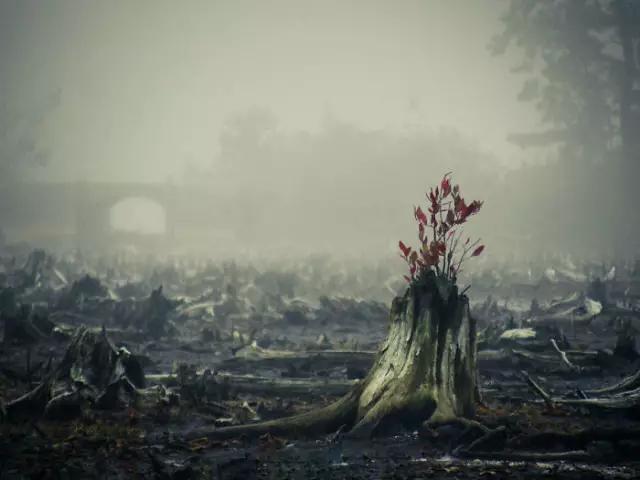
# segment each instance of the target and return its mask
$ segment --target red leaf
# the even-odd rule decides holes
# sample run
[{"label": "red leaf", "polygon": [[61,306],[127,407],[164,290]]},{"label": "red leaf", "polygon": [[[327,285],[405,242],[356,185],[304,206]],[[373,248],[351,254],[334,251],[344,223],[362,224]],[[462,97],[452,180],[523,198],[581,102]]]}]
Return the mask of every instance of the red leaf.
[{"label": "red leaf", "polygon": [[468,205],[465,204],[463,199],[462,201],[461,199],[460,216],[462,220],[466,220],[466,218],[478,212],[482,204],[479,202],[474,200]]},{"label": "red leaf", "polygon": [[430,252],[424,252],[423,255],[424,264],[427,268],[432,266],[435,264],[435,260],[433,256]]},{"label": "red leaf", "polygon": [[468,216],[475,214],[479,211],[483,203],[476,200],[474,200],[468,205],[465,217]]},{"label": "red leaf", "polygon": [[419,225],[419,240],[422,242],[424,242],[424,233],[425,231],[424,226],[421,222]]},{"label": "red leaf", "polygon": [[414,214],[416,219],[422,224],[426,224],[428,220],[426,215],[419,206],[418,207],[414,207]]},{"label": "red leaf", "polygon": [[408,256],[411,251],[411,247],[406,246],[402,241],[399,241],[399,247],[401,250],[405,258],[408,257]]},{"label": "red leaf", "polygon": [[447,197],[451,191],[451,186],[448,178],[447,177],[448,173],[447,175],[445,175],[441,182],[440,186],[442,191],[442,195],[443,197]]},{"label": "red leaf", "polygon": [[403,275],[404,279],[409,283],[411,282],[411,278],[405,275]]},{"label": "red leaf", "polygon": [[483,251],[485,247],[484,245],[480,245],[474,250],[471,256],[474,257],[480,255]]}]

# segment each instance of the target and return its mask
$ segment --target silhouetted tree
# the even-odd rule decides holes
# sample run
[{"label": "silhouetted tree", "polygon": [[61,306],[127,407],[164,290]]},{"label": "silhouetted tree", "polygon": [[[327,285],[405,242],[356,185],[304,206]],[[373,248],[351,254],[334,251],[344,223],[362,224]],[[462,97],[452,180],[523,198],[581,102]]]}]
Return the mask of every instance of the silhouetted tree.
[{"label": "silhouetted tree", "polygon": [[628,157],[633,149],[638,125],[630,113],[632,99],[630,95],[633,75],[640,78],[632,43],[634,13],[633,3],[625,0],[556,0],[552,1],[512,0],[502,19],[504,30],[492,39],[490,48],[494,54],[503,54],[511,47],[519,48],[523,52],[522,61],[512,69],[525,77],[519,100],[535,104],[545,129],[531,133],[514,133],[510,137],[513,142],[524,147],[559,144],[562,157],[600,159],[609,158],[624,146]]},{"label": "silhouetted tree", "polygon": [[5,90],[0,92],[0,183],[12,181],[25,166],[45,165],[48,158],[48,153],[37,142],[38,131],[42,124],[45,114],[58,104],[60,92],[56,91],[37,101],[34,105],[28,106],[23,105],[17,106],[12,103],[13,99],[9,91]]}]

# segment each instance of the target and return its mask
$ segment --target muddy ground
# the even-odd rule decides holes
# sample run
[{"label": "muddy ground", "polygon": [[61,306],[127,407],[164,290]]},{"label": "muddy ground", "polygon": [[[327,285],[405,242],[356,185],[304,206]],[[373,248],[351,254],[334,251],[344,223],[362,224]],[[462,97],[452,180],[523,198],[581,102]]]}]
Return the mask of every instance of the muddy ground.
[{"label": "muddy ground", "polygon": [[[640,470],[640,408],[633,404],[618,408],[563,404],[559,399],[601,398],[594,390],[616,384],[640,368],[635,346],[636,284],[632,268],[618,267],[616,277],[576,276],[522,275],[527,281],[504,274],[501,282],[488,282],[486,272],[471,279],[472,310],[480,325],[479,371],[482,399],[475,419],[481,427],[453,424],[383,432],[368,440],[353,440],[340,433],[319,438],[285,438],[270,436],[214,441],[190,435],[198,428],[241,424],[303,412],[333,402],[364,377],[386,332],[388,300],[375,288],[367,299],[366,275],[350,272],[305,274],[304,265],[295,272],[210,265],[178,265],[164,271],[122,261],[115,267],[57,259],[46,254],[39,263],[30,256],[3,261],[2,292],[12,291],[14,298],[2,304],[2,348],[0,352],[0,397],[3,403],[3,419],[0,432],[0,478],[151,478],[174,479],[207,478],[233,479],[418,478],[638,478]],[[117,352],[125,351],[144,369],[144,384],[118,389],[110,402],[96,402],[98,386],[73,376],[58,388],[82,393],[70,412],[35,407],[17,416],[13,402],[51,378],[81,327],[108,339]],[[530,378],[553,398],[550,402],[526,380]],[[339,290],[350,283],[360,291],[341,295]],[[375,284],[388,280],[378,269]],[[399,292],[403,283],[391,283]]]}]

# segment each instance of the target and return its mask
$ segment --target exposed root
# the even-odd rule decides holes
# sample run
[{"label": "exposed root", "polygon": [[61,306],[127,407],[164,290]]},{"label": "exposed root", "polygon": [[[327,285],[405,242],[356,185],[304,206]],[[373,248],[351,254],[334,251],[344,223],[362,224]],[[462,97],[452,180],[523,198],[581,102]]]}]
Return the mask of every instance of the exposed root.
[{"label": "exposed root", "polygon": [[280,436],[290,436],[307,437],[333,433],[341,429],[350,429],[353,425],[357,416],[358,399],[362,385],[358,385],[348,394],[337,401],[323,408],[295,416],[258,423],[213,429],[206,427],[196,429],[186,433],[185,437],[190,440],[204,437],[214,440],[242,437],[257,438],[267,433]]},{"label": "exposed root", "polygon": [[448,425],[454,425],[465,428],[476,428],[482,431],[486,434],[491,431],[488,427],[481,423],[476,420],[466,418],[462,417],[458,417],[445,422],[439,421],[435,421],[429,420],[425,422],[424,426],[431,429],[436,429],[443,426]]}]

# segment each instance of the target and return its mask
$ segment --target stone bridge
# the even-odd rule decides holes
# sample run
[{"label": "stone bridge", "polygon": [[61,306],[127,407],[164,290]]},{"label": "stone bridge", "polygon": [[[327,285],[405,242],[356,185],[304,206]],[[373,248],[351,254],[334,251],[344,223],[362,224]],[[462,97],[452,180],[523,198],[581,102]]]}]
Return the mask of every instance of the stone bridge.
[{"label": "stone bridge", "polygon": [[166,228],[163,237],[166,242],[181,240],[180,236],[203,237],[214,231],[236,234],[241,229],[248,211],[256,211],[243,208],[242,199],[216,193],[213,188],[202,185],[178,185],[158,183],[120,182],[90,182],[44,183],[21,183],[0,187],[0,226],[11,240],[24,239],[41,243],[62,242],[79,247],[98,247],[113,241],[119,235],[111,228],[110,217],[111,209],[123,199],[140,198],[152,201],[164,210]]}]

